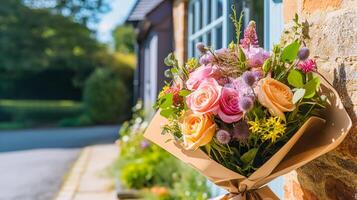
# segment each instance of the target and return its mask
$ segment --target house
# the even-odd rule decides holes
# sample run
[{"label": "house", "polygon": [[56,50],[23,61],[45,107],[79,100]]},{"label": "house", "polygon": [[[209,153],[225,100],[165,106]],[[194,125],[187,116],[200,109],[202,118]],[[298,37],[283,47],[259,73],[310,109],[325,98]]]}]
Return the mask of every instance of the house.
[{"label": "house", "polygon": [[[135,82],[136,90],[136,97],[144,100],[146,109],[150,110],[157,94],[164,82],[164,68],[163,59],[167,53],[174,51],[181,65],[187,57],[198,56],[195,46],[197,42],[203,42],[215,48],[225,47],[233,38],[234,32],[230,21],[231,5],[235,5],[237,12],[245,11],[244,24],[248,23],[249,19],[254,19],[257,23],[257,29],[261,34],[259,38],[265,49],[270,50],[274,43],[278,42],[284,26],[291,23],[295,13],[311,22],[310,31],[313,35],[307,45],[310,49],[311,55],[318,55],[322,59],[317,61],[320,72],[325,74],[334,85],[343,99],[344,105],[349,112],[353,121],[357,122],[356,70],[357,66],[357,2],[353,0],[283,0],[243,0],[138,0],[127,21],[135,26],[138,32],[138,64]],[[286,187],[285,199],[356,199],[357,189],[357,182],[351,180],[357,180],[357,150],[356,146],[357,140],[357,126],[354,126],[341,148],[306,166],[302,169],[289,175]]]},{"label": "house", "polygon": [[163,61],[166,56],[174,50],[173,26],[172,7],[172,1],[158,0],[138,0],[129,15],[126,22],[131,24],[135,27],[137,34],[137,61],[138,65],[135,72],[134,79],[134,99],[143,99],[144,107],[148,114],[151,115],[153,110],[152,106],[155,102],[158,93],[164,85],[165,78],[164,76],[165,66]]},{"label": "house", "polygon": [[[261,42],[268,49],[272,46],[272,42],[277,41],[283,26],[282,17],[281,1],[277,0],[262,1],[214,0],[138,0],[131,11],[126,21],[134,26],[138,34],[137,39],[137,45],[138,65],[136,69],[134,81],[134,99],[143,99],[145,109],[150,116],[153,112],[152,106],[158,94],[165,82],[164,72],[166,68],[163,62],[164,58],[171,52],[175,52],[176,56],[181,64],[182,64],[187,57],[199,56],[195,48],[196,43],[203,42],[217,49],[219,48],[226,47],[233,38],[234,34],[233,26],[230,19],[232,5],[235,5],[237,12],[244,11],[245,15],[244,21],[246,25],[250,19],[256,20]],[[273,17],[274,21],[268,20]]]}]

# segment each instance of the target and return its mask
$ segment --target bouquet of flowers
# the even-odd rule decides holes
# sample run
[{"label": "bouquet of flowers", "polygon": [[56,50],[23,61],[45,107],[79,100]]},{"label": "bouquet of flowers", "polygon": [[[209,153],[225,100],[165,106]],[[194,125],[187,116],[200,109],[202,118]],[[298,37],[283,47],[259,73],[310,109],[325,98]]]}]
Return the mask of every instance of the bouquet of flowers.
[{"label": "bouquet of flowers", "polygon": [[308,38],[307,31],[308,22],[300,23],[297,16],[292,30],[294,38],[274,46],[272,52],[265,51],[259,44],[254,20],[250,22],[244,32],[243,39],[239,40],[241,32],[242,16],[238,19],[234,11],[232,19],[236,29],[237,43],[232,42],[227,48],[214,50],[202,43],[197,43],[197,48],[201,53],[200,59],[192,58],[184,65],[180,66],[174,55],[170,54],[164,61],[169,68],[165,74],[172,79],[159,95],[155,107],[159,110],[146,131],[145,136],[182,160],[191,165],[218,185],[227,189],[231,193],[223,198],[244,198],[257,199],[266,197],[276,198],[268,188],[262,186],[274,178],[298,167],[327,152],[337,146],[342,140],[351,126],[351,121],[343,107],[336,92],[318,72],[316,62],[309,57],[309,50],[303,41]]}]

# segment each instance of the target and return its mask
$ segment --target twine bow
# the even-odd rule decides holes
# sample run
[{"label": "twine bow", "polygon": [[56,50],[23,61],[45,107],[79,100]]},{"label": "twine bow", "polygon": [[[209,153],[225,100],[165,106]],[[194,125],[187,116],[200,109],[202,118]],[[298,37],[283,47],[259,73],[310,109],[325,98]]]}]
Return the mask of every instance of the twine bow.
[{"label": "twine bow", "polygon": [[268,186],[266,186],[259,188],[253,188],[254,182],[247,180],[244,181],[240,183],[239,181],[235,180],[229,180],[225,185],[229,187],[229,193],[220,198],[219,200],[279,200],[279,198],[272,192]]}]

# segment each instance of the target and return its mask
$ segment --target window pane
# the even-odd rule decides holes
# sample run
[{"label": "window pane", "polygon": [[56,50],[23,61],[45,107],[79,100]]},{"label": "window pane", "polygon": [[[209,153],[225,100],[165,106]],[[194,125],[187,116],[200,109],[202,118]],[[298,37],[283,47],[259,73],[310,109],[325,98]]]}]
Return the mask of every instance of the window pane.
[{"label": "window pane", "polygon": [[212,17],[212,12],[211,11],[212,7],[211,3],[212,5],[212,0],[206,0],[207,2],[207,15],[206,16],[207,24],[210,24]]},{"label": "window pane", "polygon": [[201,0],[199,0],[197,1],[198,11],[198,15],[197,15],[199,19],[198,18],[199,22],[199,29],[202,29],[203,25],[203,16],[204,18],[203,13],[203,4]]},{"label": "window pane", "polygon": [[215,48],[218,49],[224,47],[222,46],[223,42],[222,39],[223,41],[223,32],[221,24],[218,28],[217,26],[216,33],[216,39],[215,37],[216,41],[216,45]]},{"label": "window pane", "polygon": [[217,18],[221,17],[223,13],[223,0],[217,0]]},{"label": "window pane", "polygon": [[188,56],[193,57],[194,56],[195,50],[195,45],[194,41],[190,41],[189,46],[191,54]]},{"label": "window pane", "polygon": [[202,22],[202,18],[201,14],[202,10],[201,6],[201,2],[200,0],[196,0],[194,3],[195,14],[194,16],[196,24],[196,27],[195,32],[199,31],[201,28],[202,23],[200,22]]},{"label": "window pane", "polygon": [[196,21],[195,16],[195,4],[193,3],[194,4],[190,4],[192,5],[191,10],[191,34],[192,34],[194,33],[196,29],[195,22]]},{"label": "window pane", "polygon": [[207,34],[207,46],[212,46],[212,42],[211,44],[212,38],[211,39],[212,36],[211,32],[210,30]]}]

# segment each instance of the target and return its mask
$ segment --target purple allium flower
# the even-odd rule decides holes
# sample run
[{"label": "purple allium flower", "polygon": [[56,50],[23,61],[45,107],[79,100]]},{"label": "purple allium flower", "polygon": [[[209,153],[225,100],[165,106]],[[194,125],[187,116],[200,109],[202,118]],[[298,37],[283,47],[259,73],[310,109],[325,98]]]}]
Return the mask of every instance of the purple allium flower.
[{"label": "purple allium flower", "polygon": [[256,81],[256,77],[254,73],[250,71],[247,71],[242,74],[242,78],[245,84],[249,86],[253,86]]},{"label": "purple allium flower", "polygon": [[300,49],[298,53],[298,58],[303,61],[304,60],[306,60],[309,56],[310,52],[308,48],[306,47],[304,47]]},{"label": "purple allium flower", "polygon": [[196,48],[201,52],[199,53],[205,54],[207,51],[205,44],[204,44],[200,42],[196,44]]},{"label": "purple allium flower", "polygon": [[213,62],[214,60],[214,56],[211,54],[203,54],[205,55],[201,56],[200,61],[199,61],[201,65],[206,65]]},{"label": "purple allium flower", "polygon": [[142,140],[144,141],[141,141],[140,146],[142,150],[143,150],[149,147],[150,146],[150,142],[146,140]]},{"label": "purple allium flower", "polygon": [[256,71],[252,71],[252,72],[255,77],[256,81],[258,81],[264,77],[264,74],[262,70],[254,70]]},{"label": "purple allium flower", "polygon": [[315,61],[311,59],[308,59],[304,61],[299,63],[297,67],[300,70],[305,73],[312,72],[312,71],[316,71],[317,65],[316,67],[316,63]]},{"label": "purple allium flower", "polygon": [[256,23],[254,21],[250,21],[247,27],[244,32],[244,38],[240,40],[241,46],[244,48],[248,48],[252,46],[253,47],[257,47],[259,46],[258,41],[258,39],[256,31]]},{"label": "purple allium flower", "polygon": [[237,139],[241,141],[243,141],[247,139],[249,135],[249,128],[246,122],[245,121],[241,121],[236,124],[235,125],[233,129],[233,138]]},{"label": "purple allium flower", "polygon": [[231,135],[225,130],[221,129],[216,133],[216,137],[218,141],[222,144],[228,144],[230,142],[231,138]]},{"label": "purple allium flower", "polygon": [[252,98],[247,96],[246,97],[242,97],[239,102],[239,106],[242,111],[246,112],[250,111],[253,107],[254,103]]}]

